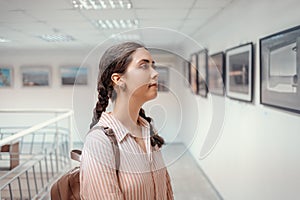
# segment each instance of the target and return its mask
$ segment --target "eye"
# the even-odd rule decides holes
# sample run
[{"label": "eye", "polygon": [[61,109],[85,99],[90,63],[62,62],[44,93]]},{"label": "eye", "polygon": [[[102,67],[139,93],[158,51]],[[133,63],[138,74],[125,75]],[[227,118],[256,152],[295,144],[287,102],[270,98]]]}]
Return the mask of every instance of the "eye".
[{"label": "eye", "polygon": [[148,63],[144,63],[139,66],[144,69],[145,69],[149,68],[149,64]]}]

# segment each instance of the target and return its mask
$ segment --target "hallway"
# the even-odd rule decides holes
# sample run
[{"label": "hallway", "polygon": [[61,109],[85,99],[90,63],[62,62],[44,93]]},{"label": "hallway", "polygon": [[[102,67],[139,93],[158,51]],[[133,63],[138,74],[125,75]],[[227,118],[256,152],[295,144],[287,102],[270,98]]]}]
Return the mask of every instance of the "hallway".
[{"label": "hallway", "polygon": [[165,157],[174,157],[171,155],[178,155],[185,151],[185,153],[177,160],[168,166],[169,173],[171,178],[174,192],[175,200],[220,200],[221,198],[210,184],[202,170],[199,167],[190,153],[186,150],[184,145],[180,143],[176,143],[170,145],[168,149],[164,154]]}]

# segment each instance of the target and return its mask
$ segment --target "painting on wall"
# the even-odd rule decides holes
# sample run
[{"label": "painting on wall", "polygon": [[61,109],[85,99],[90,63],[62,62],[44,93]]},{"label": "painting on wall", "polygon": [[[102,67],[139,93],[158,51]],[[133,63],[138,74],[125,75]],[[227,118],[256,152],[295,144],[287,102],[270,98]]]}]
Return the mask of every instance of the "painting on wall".
[{"label": "painting on wall", "polygon": [[260,86],[261,102],[263,104],[280,108],[300,113],[300,83],[299,79],[300,73],[300,26],[298,26],[260,39],[260,76],[261,82]]},{"label": "painting on wall", "polygon": [[183,62],[183,78],[182,76],[183,80],[183,84],[187,87],[191,86],[190,85],[190,62],[185,60]]},{"label": "painting on wall", "polygon": [[158,91],[161,92],[168,92],[169,90],[169,68],[164,66],[158,66],[154,69],[159,73],[158,82]]},{"label": "painting on wall", "polygon": [[206,49],[204,49],[199,52],[198,53],[198,94],[203,97],[206,97],[207,95],[207,77],[208,59],[208,50]]},{"label": "painting on wall", "polygon": [[222,96],[224,96],[225,92],[225,88],[224,85],[225,81],[224,61],[224,54],[223,52],[219,52],[212,55],[210,55],[210,58],[208,64],[208,90],[210,93]]},{"label": "painting on wall", "polygon": [[243,45],[242,45],[226,50],[226,82],[225,87],[227,96],[231,98],[249,102],[253,101],[252,100],[252,85],[253,79],[252,81],[253,72],[252,74],[253,66],[253,43],[248,43]]},{"label": "painting on wall", "polygon": [[61,84],[61,85],[65,86],[82,85],[87,85],[88,83],[88,68],[86,67],[68,66],[62,66],[61,68],[60,66]]},{"label": "painting on wall", "polygon": [[8,88],[12,86],[12,77],[13,75],[12,68],[6,67],[0,67],[0,88]]},{"label": "painting on wall", "polygon": [[21,67],[22,81],[22,85],[25,87],[34,87],[49,86],[50,84],[50,71],[51,71],[50,67],[44,66],[32,66],[34,67],[28,66],[24,67]]},{"label": "painting on wall", "polygon": [[197,55],[196,53],[191,55],[190,70],[190,82],[191,88],[193,93],[196,94],[198,93],[198,75],[197,64],[198,60]]}]

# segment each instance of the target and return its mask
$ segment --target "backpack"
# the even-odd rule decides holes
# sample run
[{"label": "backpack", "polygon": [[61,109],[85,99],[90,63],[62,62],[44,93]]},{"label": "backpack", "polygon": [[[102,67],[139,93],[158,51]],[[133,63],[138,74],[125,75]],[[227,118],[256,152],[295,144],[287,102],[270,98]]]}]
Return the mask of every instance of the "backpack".
[{"label": "backpack", "polygon": [[[80,175],[80,167],[76,167],[69,171],[61,177],[52,185],[51,190],[51,199],[56,200],[80,200],[80,183],[79,179]],[[113,149],[115,155],[115,159],[117,175],[118,175],[120,162],[120,154],[118,144],[114,133],[113,130],[107,127],[99,126],[95,127],[93,127],[89,132],[94,131],[92,130],[98,129],[103,130],[106,136],[110,139]],[[69,153],[71,154],[71,159],[75,160],[80,162],[81,150],[73,150]]]}]

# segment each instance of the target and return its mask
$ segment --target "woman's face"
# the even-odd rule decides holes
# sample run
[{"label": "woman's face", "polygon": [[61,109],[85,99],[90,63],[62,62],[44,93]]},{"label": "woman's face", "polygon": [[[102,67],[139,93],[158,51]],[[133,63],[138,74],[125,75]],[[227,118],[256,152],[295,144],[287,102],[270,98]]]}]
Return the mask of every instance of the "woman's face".
[{"label": "woman's face", "polygon": [[154,62],[152,57],[150,53],[144,48],[138,48],[132,55],[132,60],[126,70],[125,74],[123,75],[123,79],[126,85],[126,93],[128,91],[129,99],[133,99],[142,103],[155,98],[157,96],[158,82],[158,72],[154,68]]}]

